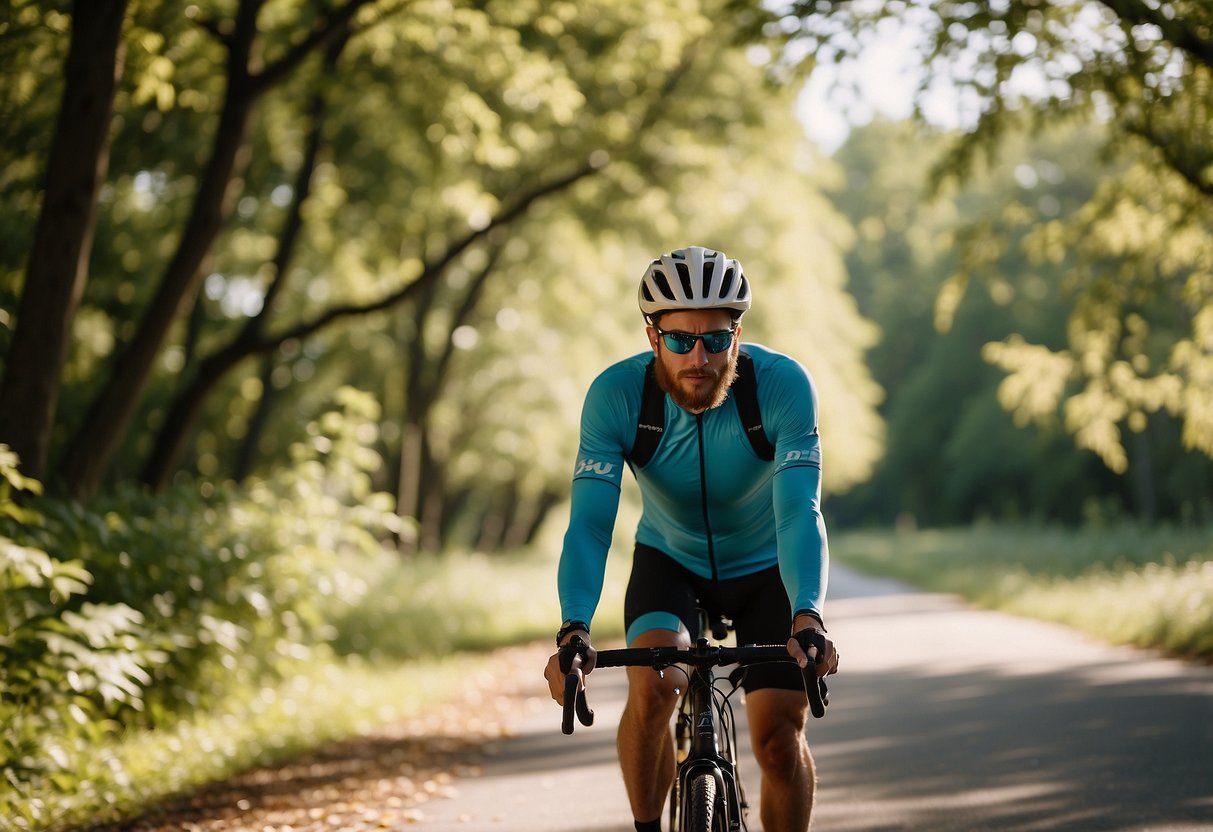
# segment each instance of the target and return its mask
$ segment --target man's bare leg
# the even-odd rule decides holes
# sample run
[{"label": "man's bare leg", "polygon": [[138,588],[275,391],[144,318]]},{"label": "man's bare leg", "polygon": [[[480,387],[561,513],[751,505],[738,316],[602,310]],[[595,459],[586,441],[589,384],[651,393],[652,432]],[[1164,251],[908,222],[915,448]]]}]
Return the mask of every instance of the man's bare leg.
[{"label": "man's bare leg", "polygon": [[[661,816],[675,772],[675,765],[670,723],[677,700],[677,690],[680,684],[680,674],[667,672],[664,679],[652,668],[628,667],[629,691],[617,734],[617,748],[624,781],[634,818],[639,821],[649,821]],[[660,646],[688,646],[686,636],[667,630],[654,630],[639,635],[630,646],[640,648]]]},{"label": "man's bare leg", "polygon": [[762,689],[746,694],[746,703],[753,750],[762,772],[760,815],[764,832],[805,832],[809,829],[816,787],[816,772],[806,737],[807,702],[804,692],[778,689]]}]

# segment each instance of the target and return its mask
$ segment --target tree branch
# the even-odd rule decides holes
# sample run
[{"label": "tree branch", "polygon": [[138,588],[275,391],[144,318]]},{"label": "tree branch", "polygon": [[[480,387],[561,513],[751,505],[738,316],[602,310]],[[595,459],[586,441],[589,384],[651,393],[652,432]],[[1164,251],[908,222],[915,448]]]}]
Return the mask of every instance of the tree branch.
[{"label": "tree branch", "polygon": [[359,10],[375,0],[348,0],[343,6],[330,11],[321,24],[313,28],[305,38],[291,48],[282,56],[268,65],[253,77],[260,88],[266,88],[274,86],[287,76],[314,51],[327,45],[344,32],[348,32],[350,22]]},{"label": "tree branch", "polygon": [[1199,161],[1191,159],[1176,150],[1178,144],[1141,123],[1127,122],[1122,126],[1125,131],[1144,140],[1162,155],[1168,166],[1177,173],[1195,189],[1204,196],[1213,196],[1213,181],[1202,175],[1209,165],[1201,165]]},{"label": "tree branch", "polygon": [[[1188,25],[1188,18],[1182,17],[1170,18],[1163,14],[1160,8],[1152,6],[1138,0],[1098,0],[1106,7],[1112,11],[1122,20],[1132,24],[1148,24],[1157,27],[1166,41],[1198,62],[1213,69],[1213,38],[1201,35],[1202,28],[1197,25]],[[1213,20],[1206,20],[1202,31],[1208,32],[1213,30]]]},{"label": "tree branch", "polygon": [[[494,271],[502,253],[503,245],[491,245],[485,264],[472,281],[461,304],[452,319],[453,329],[466,323],[478,305],[488,284],[488,280]],[[448,338],[441,353],[436,362],[435,371],[431,379],[433,387],[431,397],[437,398],[443,383],[447,378],[447,371],[455,353],[454,342]]]},{"label": "tree branch", "polygon": [[570,187],[582,179],[597,172],[601,168],[586,163],[571,173],[544,184],[525,194],[495,217],[483,228],[471,231],[446,249],[438,260],[425,266],[419,276],[401,289],[376,301],[364,304],[352,304],[332,308],[310,321],[303,322],[277,335],[264,337],[251,348],[261,353],[273,349],[289,340],[304,338],[342,318],[363,315],[388,309],[411,297],[428,283],[438,278],[453,261],[471,246],[497,228],[503,227],[519,217],[537,200]]},{"label": "tree branch", "polygon": [[231,49],[231,38],[230,33],[225,33],[219,23],[219,19],[213,14],[204,15],[195,13],[191,16],[190,11],[193,9],[187,9],[186,16],[192,20],[193,24],[212,36],[215,40],[226,48]]}]

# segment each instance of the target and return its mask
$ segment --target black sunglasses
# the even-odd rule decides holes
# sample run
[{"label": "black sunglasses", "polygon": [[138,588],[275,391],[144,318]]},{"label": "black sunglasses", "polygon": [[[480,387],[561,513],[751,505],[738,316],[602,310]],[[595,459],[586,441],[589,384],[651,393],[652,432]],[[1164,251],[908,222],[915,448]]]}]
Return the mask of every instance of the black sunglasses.
[{"label": "black sunglasses", "polygon": [[655,327],[658,334],[663,340],[667,349],[676,354],[687,354],[693,350],[697,341],[702,340],[707,353],[717,354],[729,349],[733,343],[734,329],[721,330],[698,334],[676,331],[665,331]]}]

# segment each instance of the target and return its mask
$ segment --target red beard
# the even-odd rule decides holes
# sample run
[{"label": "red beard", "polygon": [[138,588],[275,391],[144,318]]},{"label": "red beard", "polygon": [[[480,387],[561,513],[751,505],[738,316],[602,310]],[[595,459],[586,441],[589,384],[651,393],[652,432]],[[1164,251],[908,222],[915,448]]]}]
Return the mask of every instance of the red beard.
[{"label": "red beard", "polygon": [[[661,390],[669,394],[676,404],[688,411],[696,413],[717,407],[723,403],[736,376],[736,356],[731,354],[727,365],[721,370],[708,366],[682,371],[675,378],[663,361],[661,355],[655,356],[655,376]],[[697,385],[692,389],[688,389],[680,380],[691,375],[711,375],[715,380],[709,385]]]}]

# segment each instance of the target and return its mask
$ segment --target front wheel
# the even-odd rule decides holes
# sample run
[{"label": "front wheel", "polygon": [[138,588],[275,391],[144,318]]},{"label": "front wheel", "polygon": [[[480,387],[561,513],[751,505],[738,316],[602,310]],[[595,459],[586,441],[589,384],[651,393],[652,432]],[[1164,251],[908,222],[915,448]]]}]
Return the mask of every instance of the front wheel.
[{"label": "front wheel", "polygon": [[704,772],[696,775],[690,782],[684,795],[681,832],[721,832],[727,828],[727,819],[719,815],[717,800],[717,779],[711,772]]}]

